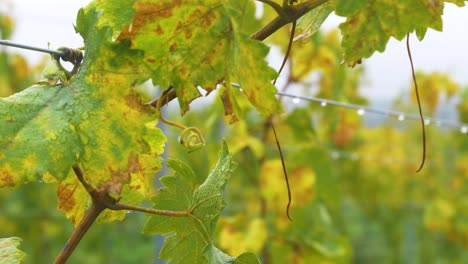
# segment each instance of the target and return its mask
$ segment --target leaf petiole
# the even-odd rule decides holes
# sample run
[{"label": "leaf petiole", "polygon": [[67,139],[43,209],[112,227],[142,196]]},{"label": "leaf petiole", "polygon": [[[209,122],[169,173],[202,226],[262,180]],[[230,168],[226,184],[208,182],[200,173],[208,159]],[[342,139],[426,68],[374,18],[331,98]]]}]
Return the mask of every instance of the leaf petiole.
[{"label": "leaf petiole", "polygon": [[191,212],[192,211],[177,211],[165,210],[150,208],[141,207],[130,205],[118,203],[110,207],[109,208],[109,209],[114,210],[125,210],[141,212],[158,215],[174,217],[185,217],[190,216]]}]

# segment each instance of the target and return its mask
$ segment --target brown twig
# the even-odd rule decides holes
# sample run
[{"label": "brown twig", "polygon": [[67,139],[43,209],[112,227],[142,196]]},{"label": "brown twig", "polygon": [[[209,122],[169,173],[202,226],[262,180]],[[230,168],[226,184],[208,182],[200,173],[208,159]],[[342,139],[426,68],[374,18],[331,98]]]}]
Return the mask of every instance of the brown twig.
[{"label": "brown twig", "polygon": [[64,247],[58,255],[53,263],[56,264],[62,264],[66,263],[66,262],[73,252],[78,244],[94,222],[100,214],[105,208],[104,206],[93,203],[82,220],[78,226],[74,231],[66,243]]},{"label": "brown twig", "polygon": [[175,90],[173,86],[171,86],[166,90],[163,93],[157,97],[146,103],[144,104],[154,107],[158,108],[158,100],[160,99],[164,99],[166,104],[178,97],[177,96]]},{"label": "brown twig", "polygon": [[421,171],[424,166],[426,158],[426,135],[424,117],[423,113],[422,108],[417,81],[411,53],[410,46],[409,38],[410,34],[408,32],[407,35],[407,41],[406,43],[408,56],[410,61],[411,68],[412,74],[412,78],[414,83],[419,113],[421,123],[422,133],[422,145],[423,147],[422,160],[417,172]]},{"label": "brown twig", "polygon": [[186,217],[191,216],[192,210],[182,211],[175,211],[146,208],[130,205],[118,203],[118,199],[113,198],[105,189],[97,189],[88,184],[85,179],[82,170],[77,166],[72,166],[73,170],[78,179],[90,195],[92,199],[92,205],[70,237],[64,247],[55,259],[54,264],[64,264],[68,259],[86,233],[97,218],[105,209],[114,210],[125,210],[142,212],[159,215],[174,217]]}]

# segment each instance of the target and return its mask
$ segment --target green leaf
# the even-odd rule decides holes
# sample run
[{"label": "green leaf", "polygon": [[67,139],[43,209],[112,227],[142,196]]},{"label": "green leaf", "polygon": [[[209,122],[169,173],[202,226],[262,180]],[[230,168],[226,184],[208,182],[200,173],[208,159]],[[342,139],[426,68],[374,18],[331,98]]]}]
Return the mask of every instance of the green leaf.
[{"label": "green leaf", "polygon": [[184,0],[180,1],[162,0],[142,0],[135,2],[134,6],[136,13],[131,27],[121,33],[119,39],[129,39],[132,48],[144,51],[143,63],[151,70],[153,83],[159,85],[165,89],[171,86],[175,88],[183,114],[187,111],[190,102],[201,96],[197,87],[201,87],[209,92],[215,89],[216,85],[224,81],[238,83],[242,86],[243,92],[254,106],[263,114],[267,115],[279,112],[281,107],[275,96],[276,90],[270,81],[276,77],[276,72],[270,68],[265,60],[269,48],[261,42],[250,39],[248,34],[243,32],[245,22],[254,20],[251,1],[245,0],[231,0],[227,1],[211,0],[200,1]]},{"label": "green leaf", "polygon": [[328,211],[324,205],[316,201],[303,208],[294,209],[292,216],[295,222],[287,231],[287,237],[293,241],[300,241],[304,244],[314,249],[322,255],[330,257],[344,257],[349,254],[349,245],[344,236],[339,235],[337,229],[334,224]]},{"label": "green leaf", "polygon": [[224,187],[236,167],[236,163],[232,161],[232,157],[228,150],[225,142],[219,155],[219,159],[217,164],[204,181],[192,171],[188,165],[176,160],[169,160],[167,165],[175,171],[176,175],[163,177],[159,180],[166,187],[159,189],[158,195],[153,198],[154,208],[177,211],[191,211],[191,215],[187,217],[180,217],[176,218],[168,216],[154,215],[150,218],[144,229],[144,234],[169,234],[160,253],[160,257],[172,263],[207,263],[205,256],[209,259],[222,259],[227,260],[232,258],[222,254],[212,247],[213,236],[218,218],[225,205],[223,198]]},{"label": "green leaf", "polygon": [[255,264],[260,263],[258,259],[255,254],[248,252],[240,255],[235,259],[234,264]]},{"label": "green leaf", "polygon": [[359,11],[361,9],[365,7],[368,2],[368,0],[336,0],[336,6],[335,13],[340,16],[349,16],[353,15]]},{"label": "green leaf", "polygon": [[240,255],[236,258],[228,255],[218,249],[211,244],[209,244],[205,249],[203,253],[203,254],[208,261],[208,263],[219,264],[258,264],[260,263],[257,257],[252,253],[244,253]]},{"label": "green leaf", "polygon": [[23,263],[24,259],[26,255],[23,251],[19,250],[18,247],[22,241],[21,238],[15,237],[12,237],[8,238],[0,238],[0,263],[5,264],[16,264]]},{"label": "green leaf", "polygon": [[310,36],[320,29],[320,28],[326,19],[335,8],[334,2],[327,2],[313,9],[298,20],[297,25],[296,31],[296,35]]},{"label": "green leaf", "polygon": [[[71,166],[80,165],[84,171],[86,179],[91,185],[103,188],[116,197],[122,196],[122,202],[136,203],[152,196],[151,179],[160,168],[160,160],[158,155],[162,153],[165,138],[154,122],[148,125],[152,119],[153,109],[143,107],[139,97],[133,89],[150,75],[138,64],[142,57],[142,52],[129,50],[128,43],[112,43],[112,31],[108,26],[97,31],[97,25],[101,14],[93,8],[87,11],[81,10],[78,16],[76,29],[82,34],[86,47],[85,57],[77,75],[68,81],[68,85],[35,85],[22,92],[0,100],[0,186],[14,186],[29,181],[45,180],[50,181],[57,180],[60,184],[58,191],[59,205],[75,223],[80,220],[86,207],[87,195],[70,170]],[[125,212],[105,212],[105,217],[109,220],[124,218]]]},{"label": "green leaf", "polygon": [[94,0],[87,6],[82,10],[86,11],[90,10],[94,8],[97,10],[104,10],[96,24],[95,28],[101,29],[107,26],[112,29],[112,37],[114,38],[118,36],[125,26],[130,25],[135,14],[135,11],[132,7],[135,1],[136,0],[115,0],[111,1],[103,0]]},{"label": "green leaf", "polygon": [[310,113],[305,109],[301,108],[297,108],[292,111],[287,118],[286,121],[288,125],[292,130],[293,136],[300,140],[305,140],[309,139],[312,140],[315,133],[315,129],[310,119]]},{"label": "green leaf", "polygon": [[445,2],[450,3],[452,3],[458,6],[458,7],[462,7],[466,5],[465,4],[466,0],[445,0]]},{"label": "green leaf", "polygon": [[69,116],[64,111],[70,101],[74,100],[74,92],[69,88],[64,90],[61,84],[53,87],[43,86],[33,86],[21,92],[6,98],[0,98],[0,186],[15,186],[24,182],[38,180],[45,174],[52,174],[56,178],[62,179],[67,175],[72,164],[76,163],[76,157],[83,150],[77,136],[74,132],[72,126],[68,121]]},{"label": "green leaf", "polygon": [[352,0],[346,1],[342,0],[337,2],[336,11],[337,15],[348,17],[346,21],[340,25],[343,37],[342,43],[345,53],[345,60],[348,64],[353,65],[361,59],[370,57],[376,51],[383,52],[390,37],[394,37],[398,40],[402,39],[409,33],[416,31],[419,39],[423,39],[425,33],[428,27],[437,30],[442,30],[442,23],[443,1],[433,1],[411,0],[404,1],[382,0],[371,0],[367,1],[357,0]]}]

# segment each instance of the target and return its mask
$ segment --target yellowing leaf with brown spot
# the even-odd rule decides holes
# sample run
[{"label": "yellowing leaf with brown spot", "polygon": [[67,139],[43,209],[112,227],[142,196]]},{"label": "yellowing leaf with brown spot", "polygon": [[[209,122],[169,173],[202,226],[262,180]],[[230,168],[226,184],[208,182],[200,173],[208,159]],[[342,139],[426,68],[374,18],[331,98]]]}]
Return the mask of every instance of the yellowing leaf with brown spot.
[{"label": "yellowing leaf with brown spot", "polygon": [[[134,7],[136,11],[132,24],[123,31],[118,38],[122,40],[129,40],[132,48],[144,51],[143,64],[152,71],[152,81],[164,89],[174,86],[183,114],[187,111],[190,102],[201,96],[197,86],[209,92],[215,89],[217,84],[227,81],[237,83],[241,85],[243,93],[249,100],[262,114],[267,115],[279,112],[281,107],[275,96],[276,90],[271,82],[276,76],[276,72],[266,64],[265,58],[268,52],[268,48],[265,44],[251,39],[244,31],[243,25],[254,20],[253,5],[252,1],[244,0],[230,0],[226,1],[212,0],[199,1],[185,0],[178,1],[162,0],[141,0],[135,2]],[[239,109],[233,108],[232,119],[241,114]]]}]

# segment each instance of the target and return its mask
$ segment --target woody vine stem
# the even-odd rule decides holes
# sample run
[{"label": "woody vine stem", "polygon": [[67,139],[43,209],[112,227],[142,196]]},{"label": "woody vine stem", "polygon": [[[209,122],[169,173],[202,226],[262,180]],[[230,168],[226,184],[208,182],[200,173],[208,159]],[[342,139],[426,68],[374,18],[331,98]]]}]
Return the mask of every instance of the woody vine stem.
[{"label": "woody vine stem", "polygon": [[105,209],[114,210],[124,210],[135,211],[159,215],[174,217],[189,217],[194,209],[190,209],[186,211],[175,211],[147,208],[124,204],[119,203],[118,200],[109,195],[108,191],[103,188],[97,189],[88,184],[80,167],[74,165],[73,171],[80,182],[92,198],[92,203],[90,208],[86,213],[84,217],[75,229],[63,248],[57,256],[53,264],[65,264],[78,244],[97,218]]}]

